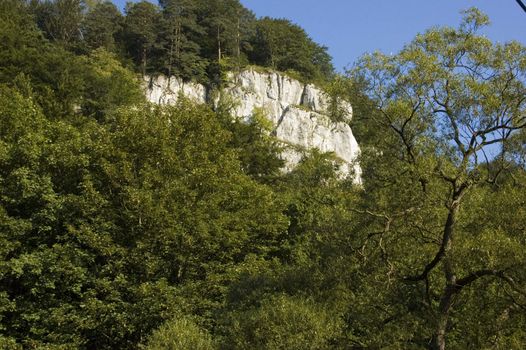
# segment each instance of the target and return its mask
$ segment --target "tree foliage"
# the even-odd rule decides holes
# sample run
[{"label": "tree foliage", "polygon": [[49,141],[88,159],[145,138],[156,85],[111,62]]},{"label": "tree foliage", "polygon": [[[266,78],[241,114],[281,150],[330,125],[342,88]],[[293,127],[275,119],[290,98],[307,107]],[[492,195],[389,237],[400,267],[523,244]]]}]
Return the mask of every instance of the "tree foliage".
[{"label": "tree foliage", "polygon": [[46,0],[41,2],[35,2],[34,10],[37,22],[39,26],[49,39],[56,41],[67,46],[72,46],[78,42],[81,38],[81,23],[83,18],[84,4],[82,0]]},{"label": "tree foliage", "polygon": [[116,42],[119,40],[118,35],[122,32],[123,20],[123,16],[114,4],[110,2],[99,2],[87,13],[82,23],[82,33],[87,46],[92,50],[100,48],[103,48],[110,52],[117,52]]},{"label": "tree foliage", "polygon": [[280,71],[292,70],[297,72],[307,79],[317,79],[330,76],[333,70],[325,47],[321,47],[310,39],[302,28],[285,19],[274,19],[266,17],[257,22],[256,29],[256,33],[254,42],[254,46],[260,48],[252,53],[252,57],[255,63],[264,66],[269,66]]},{"label": "tree foliage", "polygon": [[267,66],[284,71],[294,71],[307,81],[324,81],[330,78],[334,70],[326,47],[319,45],[312,40],[302,28],[287,21],[267,18],[259,19],[237,0],[190,1],[186,0],[161,0],[158,5],[148,1],[128,2],[123,17],[112,2],[103,1],[91,3],[79,0],[32,0],[29,7],[45,37],[71,51],[85,53],[102,47],[108,51],[118,54],[121,61],[131,60],[136,70],[144,74],[166,74],[214,85],[220,84],[222,74],[229,70],[237,70],[248,64],[255,64]]},{"label": "tree foliage", "polygon": [[215,348],[212,340],[209,334],[201,329],[191,320],[187,318],[181,318],[166,322],[160,329],[159,329],[154,332],[149,340],[145,349],[152,350],[211,350]]},{"label": "tree foliage", "polygon": [[302,79],[322,80],[333,75],[328,54],[299,27],[286,20],[258,19],[236,1],[162,1],[159,6],[146,2],[130,3],[122,17],[112,4],[103,2],[34,1],[0,0],[0,348],[5,349],[389,349],[470,348],[521,349],[526,344],[525,163],[526,48],[517,43],[494,44],[477,32],[488,20],[477,10],[468,10],[459,28],[435,28],[418,36],[397,55],[368,55],[349,78],[341,76],[324,84],[332,103],[329,109],[335,120],[339,119],[338,99],[351,99],[354,112],[352,127],[360,142],[363,183],[359,186],[336,172],[334,155],[312,151],[290,172],[283,172],[282,145],[276,140],[265,116],[257,109],[248,123],[232,117],[228,101],[221,101],[215,110],[180,98],[175,107],[146,104],[137,73],[168,73],[219,85],[225,70],[256,62],[301,74]]},{"label": "tree foliage", "polygon": [[140,67],[143,75],[150,69],[151,64],[150,59],[150,55],[155,45],[157,33],[155,28],[161,17],[157,6],[147,1],[143,1],[136,3],[128,3],[125,10],[126,14],[125,20],[124,31],[123,35],[126,49],[134,60],[136,65]]},{"label": "tree foliage", "polygon": [[[476,346],[467,339],[457,336],[459,328],[469,333],[474,328],[476,320],[465,315],[467,309],[486,300],[493,300],[501,305],[500,316],[508,318],[517,310],[519,318],[521,301],[524,296],[524,276],[523,233],[517,232],[512,223],[523,220],[509,213],[505,222],[494,218],[500,225],[481,225],[481,212],[501,210],[492,195],[505,191],[501,179],[506,176],[522,177],[524,170],[510,166],[509,141],[526,125],[524,100],[526,71],[525,49],[517,43],[493,44],[486,38],[477,34],[477,30],[488,23],[487,17],[474,9],[465,12],[464,20],[458,29],[447,28],[433,29],[419,36],[396,56],[376,54],[364,57],[357,79],[366,78],[370,84],[369,94],[378,110],[372,114],[373,126],[385,131],[379,143],[370,146],[371,167],[366,160],[364,177],[370,179],[365,187],[368,206],[363,215],[369,215],[377,231],[375,240],[385,261],[385,283],[393,293],[405,293],[411,305],[412,318],[419,320],[402,341],[424,345],[430,338],[433,349],[445,349],[446,338],[456,347],[488,347],[490,340],[477,339]],[[394,310],[383,316],[392,322],[407,318],[407,310],[399,313]],[[493,340],[499,344],[500,332],[493,329]],[[406,253],[416,243],[419,255]],[[474,292],[481,288],[493,290],[480,294]],[[465,299],[466,293],[481,299]]]}]

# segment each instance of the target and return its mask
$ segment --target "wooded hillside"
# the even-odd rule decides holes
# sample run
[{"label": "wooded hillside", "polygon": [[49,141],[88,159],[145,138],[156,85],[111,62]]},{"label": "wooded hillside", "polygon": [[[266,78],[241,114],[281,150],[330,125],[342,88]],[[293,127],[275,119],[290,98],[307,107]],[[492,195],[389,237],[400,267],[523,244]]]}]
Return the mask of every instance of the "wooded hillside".
[{"label": "wooded hillside", "polygon": [[[335,75],[326,48],[312,41],[303,29],[285,19],[257,18],[237,1],[204,1],[166,0],[157,5],[147,2],[129,3],[123,14],[109,2],[1,0],[0,5],[0,349],[522,349],[526,347],[526,49],[518,43],[494,43],[478,33],[489,19],[476,9],[467,10],[458,28],[435,28],[417,36],[397,55],[367,54],[347,75]],[[249,64],[262,65],[323,84],[326,90],[351,101],[355,110],[351,124],[362,150],[363,185],[337,174],[333,155],[311,151],[292,172],[282,172],[281,147],[258,111],[247,124],[232,116],[228,104],[214,109],[182,99],[174,107],[147,104],[138,77],[142,74],[164,73],[220,87],[224,73]]]}]

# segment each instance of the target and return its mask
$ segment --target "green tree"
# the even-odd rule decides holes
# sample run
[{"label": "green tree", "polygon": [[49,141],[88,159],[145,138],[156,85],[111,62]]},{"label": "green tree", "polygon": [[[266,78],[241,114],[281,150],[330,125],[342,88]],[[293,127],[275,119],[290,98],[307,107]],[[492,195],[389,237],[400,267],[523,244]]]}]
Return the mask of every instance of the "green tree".
[{"label": "green tree", "polygon": [[155,110],[150,113],[128,111],[117,113],[119,129],[113,136],[115,144],[126,150],[125,157],[113,160],[107,175],[119,177],[106,183],[120,183],[122,187],[117,198],[125,204],[126,209],[121,212],[122,224],[129,225],[129,239],[137,243],[137,268],[147,268],[148,274],[165,278],[176,285],[185,281],[198,281],[221,270],[226,266],[241,260],[249,253],[258,252],[264,253],[268,246],[283,229],[286,222],[280,213],[279,203],[269,189],[256,183],[241,171],[235,151],[228,145],[229,133],[222,128],[214,114],[204,107],[196,108],[187,102],[176,107]]},{"label": "green tree", "polygon": [[149,58],[157,39],[158,31],[156,27],[159,23],[161,19],[159,9],[157,6],[147,1],[142,1],[137,3],[127,3],[125,11],[126,14],[123,33],[128,52],[134,60],[137,65],[141,67],[142,74],[145,75],[150,66]]},{"label": "green tree", "polygon": [[293,70],[301,74],[302,77],[308,80],[329,78],[328,74],[333,73],[333,68],[330,62],[330,57],[326,52],[327,48],[318,45],[308,36],[302,28],[285,19],[274,19],[266,17],[258,21],[256,27],[256,34],[253,40],[254,50],[251,57],[254,62],[259,65],[268,66],[281,71]]},{"label": "green tree", "polygon": [[254,35],[256,19],[253,13],[247,9],[237,0],[219,1],[210,1],[203,8],[202,19],[203,17],[203,25],[206,29],[207,35],[204,41],[203,52],[210,62],[208,73],[212,84],[221,85],[223,82],[225,72],[239,69],[248,63],[248,53],[252,48],[250,41]]},{"label": "green tree", "polygon": [[229,349],[307,349],[330,349],[332,340],[339,331],[339,322],[319,306],[307,299],[282,295],[276,295],[261,300],[260,305],[247,310],[234,312],[228,324],[230,333],[226,337],[224,348]]},{"label": "green tree", "polygon": [[[391,334],[385,340],[423,346],[430,340],[432,349],[446,349],[446,337],[452,345],[473,347],[475,343],[464,343],[459,328],[471,333],[478,325],[468,312],[487,299],[502,304],[501,315],[524,304],[524,237],[513,223],[521,220],[512,213],[500,219],[498,227],[480,219],[480,213],[488,210],[498,212],[502,210],[489,193],[507,193],[499,184],[499,177],[508,171],[508,162],[498,162],[491,159],[508,159],[509,140],[526,126],[525,109],[526,50],[517,43],[493,44],[486,38],[477,34],[477,30],[488,23],[488,18],[475,9],[465,11],[464,21],[458,29],[446,28],[433,29],[419,36],[394,57],[377,54],[366,56],[361,63],[356,80],[365,78],[370,84],[369,94],[379,111],[371,115],[372,127],[381,132],[381,141],[364,149],[365,208],[362,212],[369,222],[366,242],[375,242],[368,251],[382,261],[377,268],[384,281],[375,288],[386,292],[375,300],[383,298],[384,323],[407,329],[395,331],[389,326]],[[489,346],[487,336],[480,336],[476,348]],[[487,326],[487,330],[500,340],[503,332]],[[405,302],[395,308],[396,298]],[[522,178],[523,169],[519,169],[516,178]],[[486,293],[479,293],[480,288],[489,288]],[[487,312],[499,314],[497,307]]]},{"label": "green tree", "polygon": [[209,334],[203,330],[190,319],[187,317],[183,317],[168,321],[152,334],[145,348],[148,350],[211,350],[215,348],[214,344]]},{"label": "green tree", "polygon": [[102,120],[114,110],[123,107],[129,107],[135,105],[142,105],[145,99],[142,89],[135,74],[122,66],[115,56],[102,48],[100,48],[91,52],[85,63],[85,72],[83,76],[85,83],[83,98],[80,105],[84,114]]},{"label": "green tree", "polygon": [[101,47],[110,52],[114,52],[116,49],[115,45],[117,33],[122,30],[123,21],[124,19],[120,12],[114,4],[110,2],[99,2],[86,15],[82,24],[82,31],[85,42],[90,49],[96,49]]},{"label": "green tree", "polygon": [[[278,237],[279,244],[271,255],[272,259],[250,255],[231,275],[225,306],[221,313],[229,316],[225,319],[220,318],[220,334],[224,335],[226,347],[285,348],[289,346],[331,348],[345,348],[349,343],[341,324],[348,309],[356,278],[352,272],[359,265],[355,262],[359,255],[353,251],[356,240],[352,234],[355,228],[356,214],[350,210],[356,205],[357,197],[351,181],[341,181],[335,170],[334,160],[331,156],[314,153],[302,161],[294,170],[275,181],[275,192],[282,194],[286,214],[289,220],[289,226],[286,232]],[[311,327],[325,327],[319,334],[320,338],[295,342],[303,336],[299,330],[310,320],[305,307],[321,316],[320,323]],[[278,308],[291,316],[279,315]]]},{"label": "green tree", "polygon": [[109,110],[101,123],[79,116],[71,122],[45,118],[27,88],[27,96],[2,85],[0,93],[0,239],[2,243],[0,277],[0,333],[7,344],[13,340],[28,347],[55,346],[104,349],[133,348],[153,330],[182,310],[205,315],[207,319],[224,297],[227,271],[251,254],[265,256],[275,249],[276,239],[286,228],[287,220],[282,214],[279,200],[268,188],[255,182],[241,171],[235,150],[228,143],[229,135],[211,110],[186,103],[171,108],[153,108],[149,105]]},{"label": "green tree", "polygon": [[74,107],[80,103],[84,82],[82,77],[84,66],[81,59],[72,53],[65,50],[61,44],[51,43],[46,40],[33,22],[28,8],[21,1],[3,1],[1,5],[0,18],[0,53],[0,82],[13,85],[23,76],[23,80],[28,78],[37,103],[42,107],[45,114],[59,117],[73,113]]},{"label": "green tree", "polygon": [[173,74],[188,80],[206,81],[206,73],[207,63],[201,53],[201,45],[203,45],[206,32],[198,18],[202,10],[204,3],[198,1],[180,0],[164,0],[160,2],[163,11],[163,20],[161,37],[162,63],[162,68],[169,76]]},{"label": "green tree", "polygon": [[224,57],[232,57],[239,61],[243,44],[247,40],[245,28],[250,25],[249,21],[255,21],[254,16],[240,4],[238,0],[229,0],[227,1],[212,1],[206,10],[205,22],[209,32],[209,38],[213,39],[213,44],[209,45],[214,48],[211,53],[214,52],[216,61],[220,61]]},{"label": "green tree", "polygon": [[0,228],[3,249],[1,275],[2,295],[13,307],[2,309],[2,332],[28,347],[37,347],[49,343],[76,347],[83,344],[82,333],[92,326],[87,312],[80,311],[80,305],[90,299],[88,290],[91,280],[88,271],[93,255],[79,247],[66,228],[80,208],[87,212],[97,200],[91,202],[82,196],[83,190],[79,183],[89,186],[89,180],[85,179],[86,159],[81,148],[89,148],[91,132],[80,133],[65,122],[51,122],[45,118],[30,94],[24,96],[14,90],[2,86],[0,96],[0,112],[1,120],[0,143],[2,147],[0,166],[0,180],[2,187],[0,198],[0,210],[2,218]]},{"label": "green tree", "polygon": [[260,110],[255,110],[249,122],[243,121],[238,118],[234,117],[230,114],[229,106],[225,106],[225,101],[220,101],[218,108],[215,111],[224,128],[230,131],[232,135],[229,143],[231,147],[235,149],[242,166],[243,171],[258,181],[270,183],[275,180],[281,175],[284,162],[280,157],[283,147],[277,139],[271,135],[272,129],[272,125],[267,118],[264,111]]},{"label": "green tree", "polygon": [[81,37],[81,24],[83,19],[84,3],[82,0],[46,0],[38,4],[35,8],[37,23],[49,39],[56,41],[67,46],[71,46],[79,41]]}]

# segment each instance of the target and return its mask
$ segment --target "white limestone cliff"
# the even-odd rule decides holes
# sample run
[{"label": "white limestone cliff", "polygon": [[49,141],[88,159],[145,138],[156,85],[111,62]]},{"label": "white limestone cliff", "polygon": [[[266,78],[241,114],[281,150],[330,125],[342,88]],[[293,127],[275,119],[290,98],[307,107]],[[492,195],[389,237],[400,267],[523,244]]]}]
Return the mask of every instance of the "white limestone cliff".
[{"label": "white limestone cliff", "polygon": [[356,182],[360,182],[361,170],[356,160],[360,150],[348,123],[352,117],[352,107],[347,101],[339,101],[340,108],[343,112],[343,122],[332,122],[327,111],[330,104],[330,100],[323,91],[310,84],[304,84],[285,75],[275,72],[261,72],[254,69],[247,69],[237,74],[231,73],[228,78],[229,82],[213,101],[209,101],[210,94],[204,86],[196,83],[185,83],[176,78],[169,79],[163,76],[159,76],[155,78],[146,78],[145,83],[147,84],[146,95],[150,102],[162,104],[174,104],[181,94],[198,103],[208,102],[216,106],[221,98],[227,96],[235,102],[233,114],[248,121],[256,108],[262,109],[275,128],[273,132],[277,138],[290,146],[282,155],[287,164],[286,168],[290,169],[301,160],[304,153],[314,148],[318,149],[322,152],[333,152],[341,161],[340,171],[344,174],[354,173]]},{"label": "white limestone cliff", "polygon": [[192,82],[184,82],[180,79],[175,77],[170,77],[170,78],[160,75],[154,78],[146,76],[144,80],[146,87],[146,94],[147,100],[153,103],[170,105],[176,103],[180,94],[198,103],[207,103],[207,90],[204,85]]}]

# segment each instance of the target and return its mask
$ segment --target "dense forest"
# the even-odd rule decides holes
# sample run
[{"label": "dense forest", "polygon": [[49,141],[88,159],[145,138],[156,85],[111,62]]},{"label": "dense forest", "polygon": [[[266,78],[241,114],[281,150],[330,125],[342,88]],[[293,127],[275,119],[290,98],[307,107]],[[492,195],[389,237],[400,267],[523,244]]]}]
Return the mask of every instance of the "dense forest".
[{"label": "dense forest", "polygon": [[[526,48],[515,42],[493,43],[479,32],[490,20],[476,9],[467,10],[458,28],[435,28],[418,35],[396,55],[366,54],[346,75],[335,74],[326,48],[312,41],[302,28],[285,19],[258,18],[236,0],[163,0],[157,5],[145,1],[127,4],[123,14],[110,2],[71,0],[0,0],[0,349],[525,349],[526,341]],[[337,173],[333,155],[311,151],[292,172],[282,172],[281,147],[262,118],[256,116],[246,124],[233,117],[229,109],[195,104],[183,98],[174,106],[159,106],[146,103],[140,75],[167,74],[220,87],[225,73],[248,65],[260,65],[336,89],[354,104],[353,128],[361,147],[362,185]]]},{"label": "dense forest", "polygon": [[127,3],[123,16],[112,2],[69,0],[45,1],[31,0],[28,5],[35,22],[46,38],[77,54],[87,54],[96,49],[103,48],[108,52],[114,53],[123,63],[128,61],[130,67],[145,74],[157,74],[176,75],[186,80],[195,80],[206,84],[220,85],[223,72],[252,64],[290,72],[306,80],[324,81],[330,78],[334,71],[326,47],[321,46],[310,39],[303,29],[287,20],[267,18],[257,19],[253,13],[241,5],[238,0],[161,0],[158,5],[145,1]]}]

